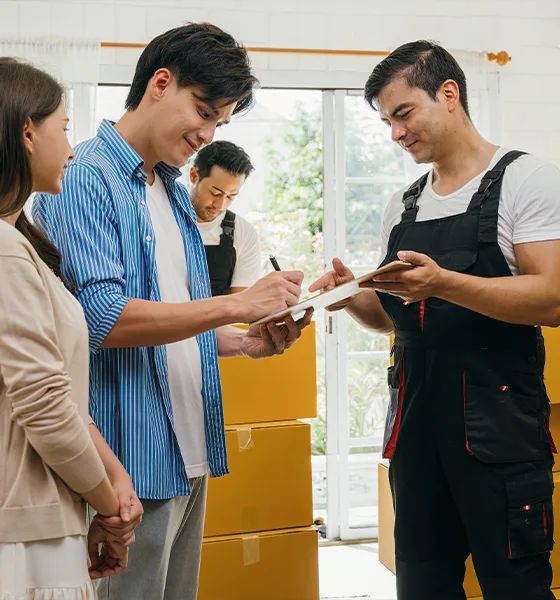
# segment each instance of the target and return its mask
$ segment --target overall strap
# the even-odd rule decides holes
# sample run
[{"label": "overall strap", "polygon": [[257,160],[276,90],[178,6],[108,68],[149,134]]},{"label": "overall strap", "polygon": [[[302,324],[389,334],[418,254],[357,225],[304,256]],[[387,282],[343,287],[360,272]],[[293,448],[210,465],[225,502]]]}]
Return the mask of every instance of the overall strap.
[{"label": "overall strap", "polygon": [[418,210],[417,202],[426,184],[428,176],[428,173],[426,173],[410,186],[405,192],[402,199],[404,206],[404,210],[402,214],[401,222],[403,223],[416,221]]},{"label": "overall strap", "polygon": [[497,234],[498,212],[504,171],[507,167],[525,153],[520,151],[510,151],[500,159],[496,165],[485,173],[481,181],[479,188],[472,198],[468,208],[469,212],[476,211],[480,211],[479,228],[478,240],[482,243],[497,242]]},{"label": "overall strap", "polygon": [[227,210],[223,220],[221,224],[222,232],[220,244],[225,240],[222,238],[229,238],[232,244],[234,240],[235,223],[235,219],[236,215],[231,210]]}]

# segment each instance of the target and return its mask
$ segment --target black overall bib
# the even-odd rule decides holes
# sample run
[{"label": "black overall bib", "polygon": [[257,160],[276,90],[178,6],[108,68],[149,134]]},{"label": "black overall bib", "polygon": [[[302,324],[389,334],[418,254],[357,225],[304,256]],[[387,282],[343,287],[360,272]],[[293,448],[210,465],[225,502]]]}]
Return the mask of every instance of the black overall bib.
[{"label": "black overall bib", "polygon": [[212,296],[226,295],[230,294],[231,284],[236,262],[236,251],[234,247],[235,213],[227,210],[224,218],[221,224],[222,232],[219,245],[209,246],[205,246],[208,267],[211,285]]},{"label": "black overall bib", "polygon": [[[549,404],[543,380],[545,355],[543,339],[539,327],[506,324],[436,298],[406,305],[400,298],[379,292],[380,301],[395,325],[394,366],[389,369],[390,405],[387,418],[383,452],[391,460],[390,478],[396,517],[395,528],[398,600],[464,600],[463,582],[466,559],[471,552],[485,600],[552,600],[549,554],[553,544],[552,483],[552,452],[556,452],[548,430]],[[511,151],[486,173],[466,212],[446,218],[416,222],[417,200],[426,183],[427,174],[410,187],[402,199],[405,207],[401,222],[391,230],[385,264],[397,258],[397,251],[410,250],[428,255],[445,269],[482,277],[506,277],[512,275],[497,241],[498,210],[504,169],[523,153]]]}]

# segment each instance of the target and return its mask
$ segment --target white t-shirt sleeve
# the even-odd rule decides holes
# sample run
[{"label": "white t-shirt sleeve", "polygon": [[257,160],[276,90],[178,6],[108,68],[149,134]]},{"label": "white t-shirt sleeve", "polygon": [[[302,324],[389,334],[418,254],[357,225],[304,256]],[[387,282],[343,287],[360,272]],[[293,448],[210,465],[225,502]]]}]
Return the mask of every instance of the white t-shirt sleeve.
[{"label": "white t-shirt sleeve", "polygon": [[387,205],[382,220],[380,235],[380,261],[384,260],[387,254],[389,237],[392,230],[400,221],[403,208],[402,200],[404,193],[408,188],[403,188],[394,194]]},{"label": "white t-shirt sleeve", "polygon": [[513,207],[504,207],[505,211],[510,213],[506,218],[511,219],[513,226],[512,240],[514,245],[524,243],[560,239],[560,170],[554,165],[545,163],[528,176],[519,189],[513,201]]},{"label": "white t-shirt sleeve", "polygon": [[261,250],[259,238],[256,229],[247,221],[237,215],[236,219],[235,230],[234,244],[237,254],[235,267],[232,279],[231,287],[251,287],[261,276]]}]

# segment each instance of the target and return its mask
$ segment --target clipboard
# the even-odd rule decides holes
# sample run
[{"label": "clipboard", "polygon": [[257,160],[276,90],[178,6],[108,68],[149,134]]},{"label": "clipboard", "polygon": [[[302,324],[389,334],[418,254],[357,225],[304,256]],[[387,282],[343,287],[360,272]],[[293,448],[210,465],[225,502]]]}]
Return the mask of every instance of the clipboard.
[{"label": "clipboard", "polygon": [[374,271],[368,273],[326,292],[317,294],[295,305],[276,313],[262,318],[251,324],[254,325],[264,324],[270,322],[280,322],[289,315],[296,321],[303,317],[307,309],[312,308],[316,311],[322,309],[359,293],[364,289],[359,287],[361,283],[374,279],[377,276],[389,272],[412,269],[414,265],[408,262],[398,260],[390,263]]}]

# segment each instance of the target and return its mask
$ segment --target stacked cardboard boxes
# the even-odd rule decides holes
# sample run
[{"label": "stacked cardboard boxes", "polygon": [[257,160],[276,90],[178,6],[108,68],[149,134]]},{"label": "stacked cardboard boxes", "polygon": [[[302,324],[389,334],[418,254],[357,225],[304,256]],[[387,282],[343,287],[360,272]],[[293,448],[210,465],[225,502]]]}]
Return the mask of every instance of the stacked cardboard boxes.
[{"label": "stacked cardboard boxes", "polygon": [[316,417],[316,384],[315,329],[313,325],[304,331],[301,339],[285,355],[257,361],[241,358],[220,360],[230,475],[210,480],[209,485],[198,600],[318,600],[318,534],[312,526],[311,427],[298,419]]},{"label": "stacked cardboard boxes", "polygon": [[[560,451],[560,329],[543,328],[547,358],[545,373],[545,381],[549,398],[551,403],[550,430],[553,438]],[[394,573],[395,569],[395,549],[393,532],[394,524],[394,515],[388,476],[388,467],[384,462],[378,465],[379,485],[379,553],[380,561]],[[482,593],[470,558],[469,558],[465,577],[464,586],[467,597],[473,600],[482,600]],[[557,543],[555,548],[551,554],[551,561],[554,573],[553,586],[556,598],[560,598],[560,543]],[[553,500],[554,511],[556,516],[560,515],[560,458],[557,454],[553,473],[555,488]],[[555,540],[560,540],[560,529],[556,528]]]}]

